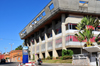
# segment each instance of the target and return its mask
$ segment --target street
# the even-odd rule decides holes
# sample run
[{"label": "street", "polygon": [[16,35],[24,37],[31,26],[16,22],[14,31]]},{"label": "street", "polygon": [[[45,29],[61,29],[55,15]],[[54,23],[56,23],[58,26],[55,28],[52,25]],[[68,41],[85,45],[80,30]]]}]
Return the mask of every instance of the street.
[{"label": "street", "polygon": [[[76,66],[78,65],[73,65],[69,63],[68,64],[64,64],[52,63],[54,64],[50,63],[44,63],[41,65],[36,64],[36,66]],[[5,63],[0,64],[0,66],[16,66],[20,63],[18,62],[10,62],[12,63],[7,63],[3,64]],[[23,64],[23,66],[24,66],[24,65]]]},{"label": "street", "polygon": [[11,62],[7,63],[0,63],[0,66],[16,66],[20,63],[16,62]]},{"label": "street", "polygon": [[[55,64],[57,63],[54,64],[48,63],[44,63],[41,65],[36,64],[36,66],[73,66],[70,64]],[[12,63],[7,63],[3,64],[5,63],[0,64],[0,66],[16,66],[20,63],[16,62],[10,62]]]},{"label": "street", "polygon": [[36,63],[36,66],[74,66],[70,64],[59,64],[53,63],[55,64],[49,63],[44,63],[41,65],[37,65]]}]

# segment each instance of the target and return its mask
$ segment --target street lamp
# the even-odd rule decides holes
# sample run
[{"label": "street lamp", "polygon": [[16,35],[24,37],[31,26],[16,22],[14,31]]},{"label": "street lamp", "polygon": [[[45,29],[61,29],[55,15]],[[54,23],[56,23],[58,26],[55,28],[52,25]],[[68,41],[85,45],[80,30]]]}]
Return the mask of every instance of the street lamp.
[{"label": "street lamp", "polygon": [[[8,43],[11,45],[11,52],[12,50],[12,45],[14,45],[14,43],[10,44],[12,43]],[[10,63],[12,61],[10,58]],[[11,56],[12,56],[12,55],[11,54]]]}]

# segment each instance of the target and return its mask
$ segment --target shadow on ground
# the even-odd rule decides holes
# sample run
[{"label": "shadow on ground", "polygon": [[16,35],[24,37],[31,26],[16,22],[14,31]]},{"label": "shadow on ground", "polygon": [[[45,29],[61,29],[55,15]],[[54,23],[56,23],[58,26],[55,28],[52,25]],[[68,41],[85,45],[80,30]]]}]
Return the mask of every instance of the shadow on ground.
[{"label": "shadow on ground", "polygon": [[[0,65],[4,65],[11,64],[15,64],[17,62],[7,62],[5,63],[0,63]],[[17,63],[19,63],[18,61]]]}]

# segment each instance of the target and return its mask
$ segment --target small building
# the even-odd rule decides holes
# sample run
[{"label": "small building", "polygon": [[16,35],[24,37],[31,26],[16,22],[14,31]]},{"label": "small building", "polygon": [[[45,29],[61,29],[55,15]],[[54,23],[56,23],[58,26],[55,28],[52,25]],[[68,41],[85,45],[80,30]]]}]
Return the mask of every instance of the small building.
[{"label": "small building", "polygon": [[[22,62],[22,50],[11,50],[13,51],[9,52],[9,54],[5,54],[5,57],[4,58],[9,62],[10,61],[13,62]],[[9,60],[9,61],[8,61],[8,60]]]}]

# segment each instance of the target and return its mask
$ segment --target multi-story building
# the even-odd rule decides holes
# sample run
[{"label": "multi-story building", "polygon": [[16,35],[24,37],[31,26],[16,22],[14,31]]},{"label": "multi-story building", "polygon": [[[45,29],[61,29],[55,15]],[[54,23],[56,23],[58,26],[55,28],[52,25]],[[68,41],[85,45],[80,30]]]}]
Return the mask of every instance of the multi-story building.
[{"label": "multi-story building", "polygon": [[[19,33],[21,39],[24,39],[25,45],[28,46],[29,46],[30,51],[31,59],[33,58],[33,54],[35,55],[35,59],[39,58],[37,57],[43,58],[47,58],[49,56],[54,57],[54,58],[62,55],[62,49],[69,49],[73,50],[74,54],[79,54],[81,53],[88,54],[88,53],[84,48],[81,52],[81,48],[83,48],[85,40],[84,41],[80,43],[74,36],[74,34],[79,30],[76,30],[77,23],[81,22],[81,19],[85,16],[92,16],[100,18],[100,10],[99,5],[100,7],[100,1],[98,0],[67,0],[52,0],[36,17]],[[93,39],[91,39],[94,43],[94,38],[100,33],[100,26],[98,26],[93,32],[95,36],[94,37]],[[97,45],[96,44],[96,43],[93,44]]]},{"label": "multi-story building", "polygon": [[[22,62],[22,50],[12,50],[11,52],[9,52],[9,54],[5,54],[4,58],[9,62]],[[9,60],[9,61],[8,60]]]}]

